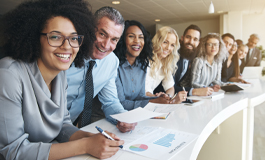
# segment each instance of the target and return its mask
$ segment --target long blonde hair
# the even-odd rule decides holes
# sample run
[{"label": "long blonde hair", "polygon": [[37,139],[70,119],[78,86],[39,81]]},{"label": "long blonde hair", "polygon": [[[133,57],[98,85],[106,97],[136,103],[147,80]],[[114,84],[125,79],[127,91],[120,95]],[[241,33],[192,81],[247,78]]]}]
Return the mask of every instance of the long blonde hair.
[{"label": "long blonde hair", "polygon": [[[162,63],[162,70],[165,76],[165,79],[169,79],[167,78],[176,72],[177,66],[176,64],[179,58],[178,50],[180,45],[179,44],[179,38],[176,31],[172,28],[168,26],[166,26],[159,29],[156,34],[153,38],[152,40],[153,46],[153,61],[150,61],[150,65],[151,69],[150,68],[150,73],[153,78],[155,78],[155,73],[160,67]],[[160,54],[162,54],[163,50],[161,46],[161,45],[166,39],[168,34],[174,34],[176,37],[176,42],[173,50],[172,53],[167,56],[167,57],[160,60],[159,57]]]}]

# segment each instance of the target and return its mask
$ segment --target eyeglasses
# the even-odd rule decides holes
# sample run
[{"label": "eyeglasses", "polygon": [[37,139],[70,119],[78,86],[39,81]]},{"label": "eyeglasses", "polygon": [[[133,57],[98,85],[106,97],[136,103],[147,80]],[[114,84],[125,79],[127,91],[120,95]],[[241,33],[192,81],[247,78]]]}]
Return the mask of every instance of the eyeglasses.
[{"label": "eyeglasses", "polygon": [[77,48],[81,46],[83,41],[84,37],[83,35],[77,35],[65,36],[60,34],[60,33],[55,32],[52,32],[48,33],[40,33],[41,35],[45,35],[47,36],[48,44],[53,47],[59,47],[63,45],[66,39],[67,40],[68,40],[70,46],[74,48]]},{"label": "eyeglasses", "polygon": [[218,43],[207,43],[205,44],[209,47],[214,47],[212,46],[216,47],[219,47],[220,44]]}]

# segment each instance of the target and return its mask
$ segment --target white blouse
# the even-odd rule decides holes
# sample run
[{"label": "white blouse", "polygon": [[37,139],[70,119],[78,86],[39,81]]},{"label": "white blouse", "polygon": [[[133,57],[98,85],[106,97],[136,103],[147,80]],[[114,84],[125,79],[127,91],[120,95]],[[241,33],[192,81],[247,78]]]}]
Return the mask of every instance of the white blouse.
[{"label": "white blouse", "polygon": [[166,77],[163,73],[162,68],[162,64],[159,69],[155,71],[155,73],[154,77],[152,77],[150,71],[150,67],[147,67],[147,71],[145,85],[145,91],[148,92],[153,93],[153,92],[155,89],[161,82],[162,80],[162,85],[165,91],[166,91],[170,88],[174,86],[174,81],[172,73],[170,74],[171,76],[167,79],[164,78]]}]

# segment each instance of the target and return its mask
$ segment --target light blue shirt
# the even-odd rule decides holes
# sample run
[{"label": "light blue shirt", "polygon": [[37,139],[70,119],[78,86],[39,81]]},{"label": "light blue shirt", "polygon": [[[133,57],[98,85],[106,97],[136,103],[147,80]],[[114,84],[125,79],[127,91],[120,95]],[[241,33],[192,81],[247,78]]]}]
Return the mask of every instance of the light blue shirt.
[{"label": "light blue shirt", "polygon": [[[102,109],[107,119],[108,120],[116,125],[116,120],[110,117],[110,115],[119,113],[126,112],[123,107],[120,103],[117,95],[117,91],[115,81],[117,74],[117,69],[119,65],[119,61],[115,54],[112,52],[101,60],[97,59],[95,60],[95,64],[92,71],[93,78],[94,94],[94,98],[98,94],[99,101],[102,103]],[[72,122],[74,122],[82,111],[84,106],[85,94],[85,78],[87,70],[89,67],[89,62],[91,60],[85,60],[85,67],[77,68],[74,64],[66,71],[67,77],[68,86],[67,93],[67,107],[69,111]]]},{"label": "light blue shirt", "polygon": [[184,76],[187,71],[189,62],[189,60],[185,59],[183,59],[183,68],[182,72],[180,76],[180,79]]},{"label": "light blue shirt", "polygon": [[133,65],[132,65],[127,61],[120,66],[119,65],[118,71],[118,75],[116,80],[116,84],[118,93],[118,97],[121,103],[126,110],[131,110],[140,107],[145,107],[149,101],[149,99],[154,99],[145,95],[145,88],[146,68],[145,71],[141,69],[142,64],[140,64],[137,59]]}]

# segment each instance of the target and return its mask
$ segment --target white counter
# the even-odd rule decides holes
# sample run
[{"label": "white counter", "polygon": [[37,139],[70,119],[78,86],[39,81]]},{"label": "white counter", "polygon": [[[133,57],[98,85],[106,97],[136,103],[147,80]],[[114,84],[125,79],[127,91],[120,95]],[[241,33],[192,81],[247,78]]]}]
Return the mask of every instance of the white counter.
[{"label": "white counter", "polygon": [[[203,104],[196,106],[184,106],[179,108],[171,114],[166,120],[154,119],[146,120],[138,123],[139,126],[156,126],[174,129],[187,132],[194,133],[199,135],[198,139],[193,142],[172,158],[176,160],[192,160],[199,159],[208,160],[216,159],[214,160],[223,159],[237,159],[248,160],[252,159],[254,114],[254,106],[255,106],[265,101],[265,82],[262,80],[251,80],[252,86],[243,91],[231,93],[226,93],[224,97],[221,99],[216,100],[206,99]],[[97,133],[95,127],[96,125],[107,130],[114,126],[104,119],[84,127],[83,130]],[[118,159],[121,160],[146,160],[149,158],[127,152],[121,155]],[[70,159],[96,159],[86,155],[82,156],[78,156]]]}]

